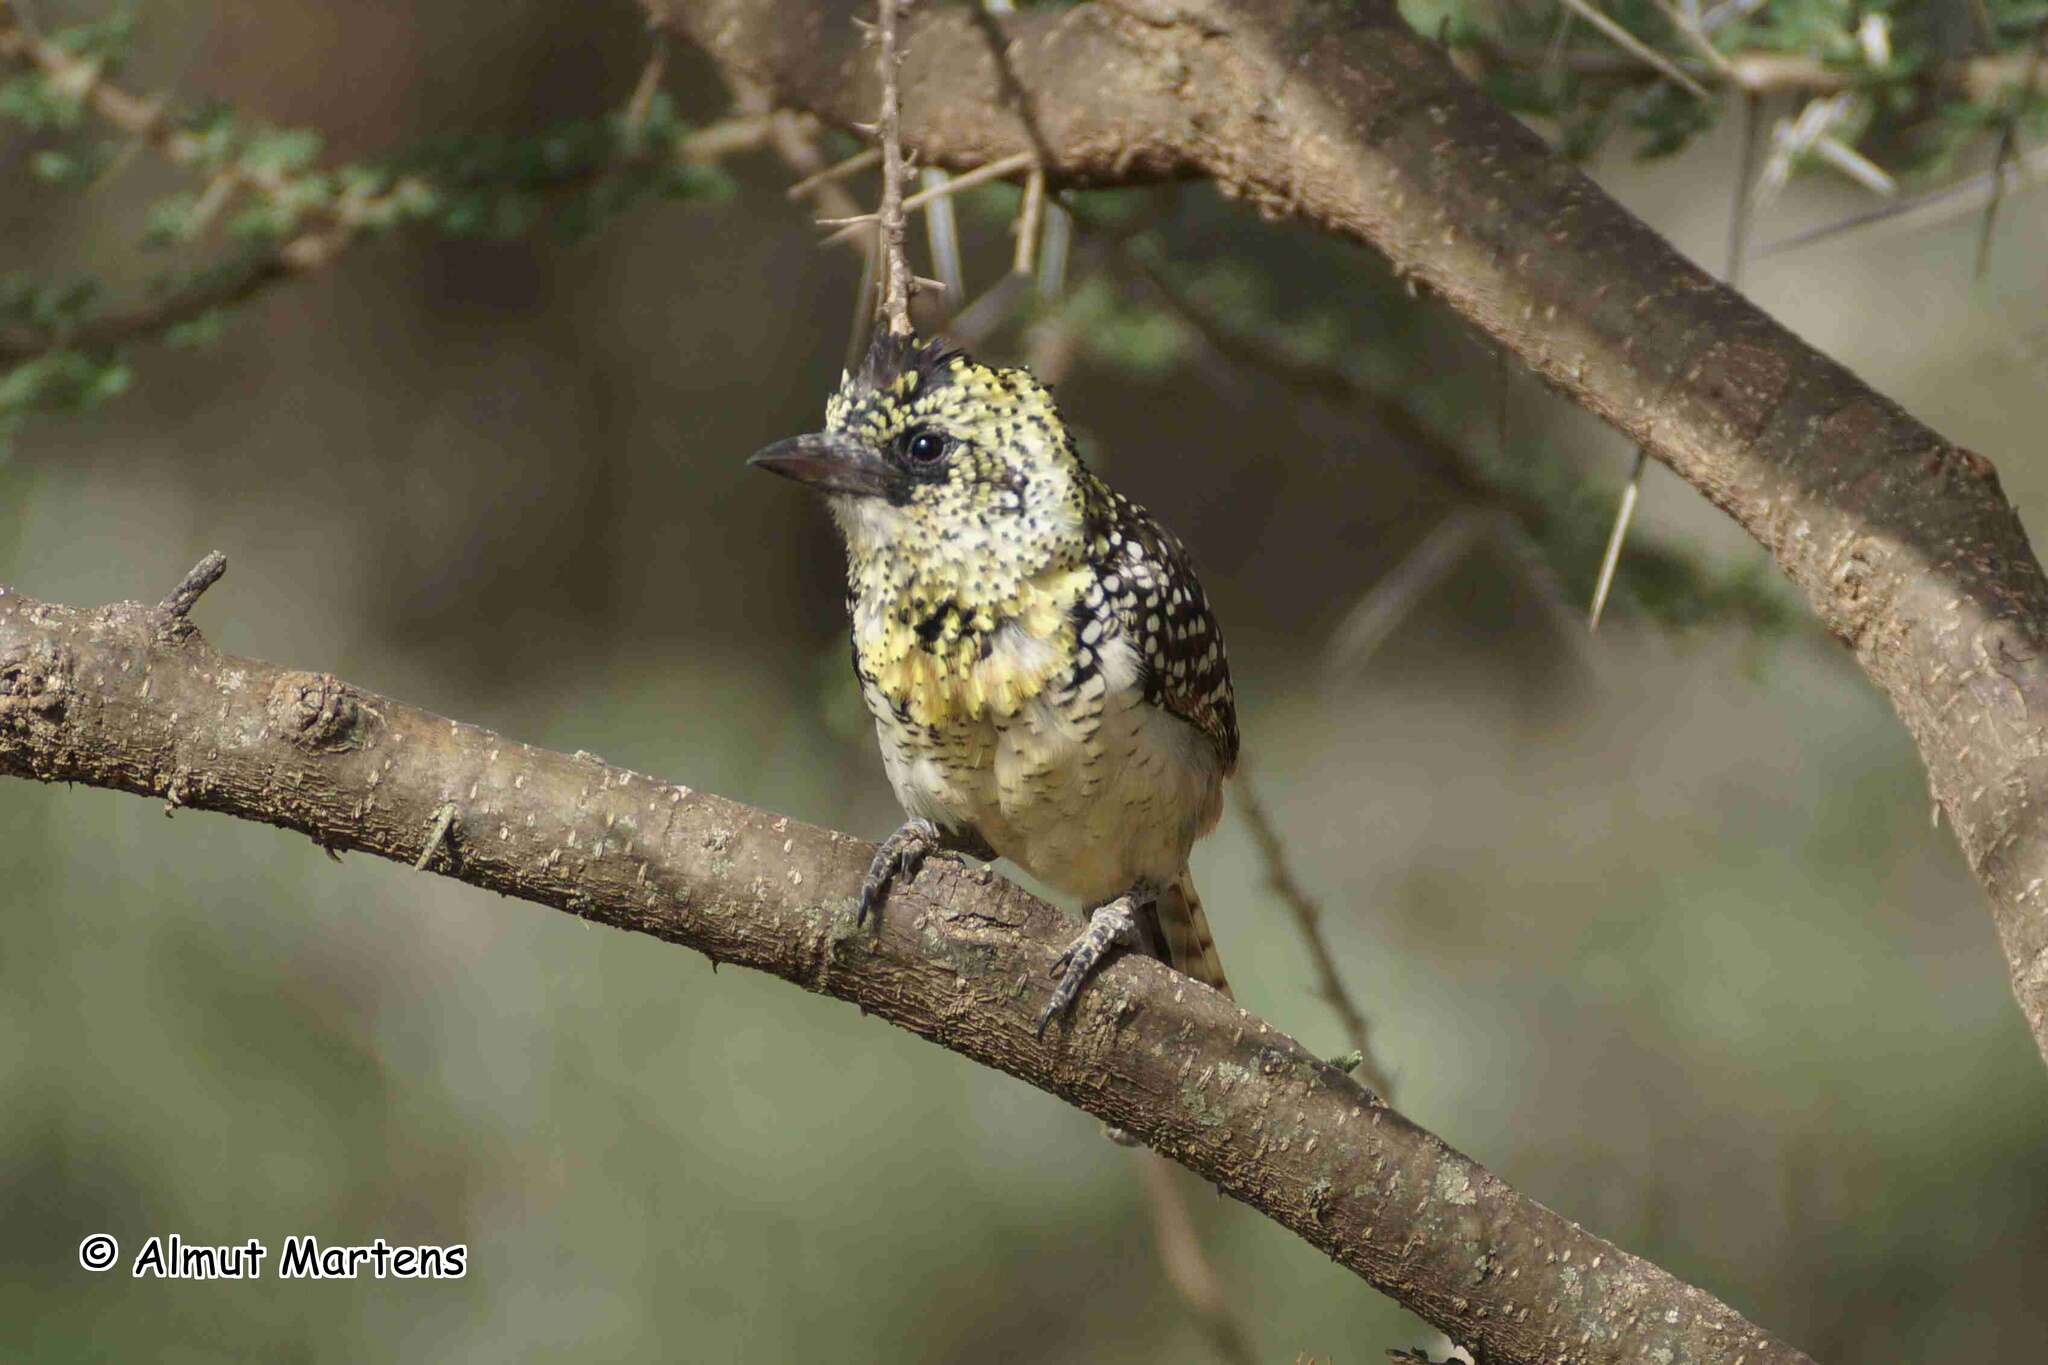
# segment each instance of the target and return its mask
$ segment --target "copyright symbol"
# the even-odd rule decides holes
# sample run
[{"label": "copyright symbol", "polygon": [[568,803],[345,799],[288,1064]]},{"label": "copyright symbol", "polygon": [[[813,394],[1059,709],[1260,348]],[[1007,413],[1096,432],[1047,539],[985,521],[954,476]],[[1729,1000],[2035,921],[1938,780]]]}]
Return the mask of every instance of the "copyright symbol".
[{"label": "copyright symbol", "polygon": [[118,1258],[119,1246],[115,1238],[106,1233],[90,1234],[82,1240],[78,1249],[78,1259],[81,1266],[89,1271],[102,1272],[112,1268]]}]

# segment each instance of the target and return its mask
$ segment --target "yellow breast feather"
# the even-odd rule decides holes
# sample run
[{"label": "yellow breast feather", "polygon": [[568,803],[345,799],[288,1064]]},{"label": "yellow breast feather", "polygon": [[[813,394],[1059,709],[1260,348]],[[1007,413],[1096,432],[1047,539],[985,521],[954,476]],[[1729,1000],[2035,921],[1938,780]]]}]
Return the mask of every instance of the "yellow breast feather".
[{"label": "yellow breast feather", "polygon": [[1025,581],[1011,597],[950,621],[936,637],[926,641],[892,613],[876,613],[855,637],[863,666],[885,696],[919,726],[940,727],[1013,718],[1062,676],[1075,645],[1070,610],[1086,587],[1091,571],[1074,567]]}]

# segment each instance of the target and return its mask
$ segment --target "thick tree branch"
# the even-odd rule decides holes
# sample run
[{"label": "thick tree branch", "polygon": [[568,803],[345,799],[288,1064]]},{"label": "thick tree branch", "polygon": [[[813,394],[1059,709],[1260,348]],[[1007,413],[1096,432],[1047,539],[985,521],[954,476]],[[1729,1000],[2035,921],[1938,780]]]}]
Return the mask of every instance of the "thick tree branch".
[{"label": "thick tree branch", "polygon": [[[1990,901],[2020,1007],[2048,1056],[2048,584],[1989,461],[1944,439],[1687,260],[1466,82],[1382,0],[1109,0],[995,20],[968,8],[923,11],[909,26],[903,134],[924,164],[963,168],[1032,149],[1056,183],[1100,185],[1199,175],[1261,207],[1375,246],[1569,396],[1610,421],[1728,512],[1766,548],[1891,699],[1921,750],[1934,791]],[[759,81],[780,101],[850,125],[874,105],[871,64],[861,60],[843,0],[643,0],[721,65]]]},{"label": "thick tree branch", "polygon": [[362,691],[336,678],[217,654],[184,616],[219,567],[209,560],[161,604],[80,609],[44,604],[0,587],[0,773],[128,791],[301,831],[329,850],[358,850],[697,949],[845,1000],[985,1065],[1002,1069],[1129,1132],[1296,1233],[1494,1362],[1737,1362],[1777,1365],[1807,1360],[1716,1301],[1519,1194],[1263,1021],[1151,960],[1120,959],[1089,987],[1072,1022],[1040,1040],[1033,1027],[1050,963],[1072,929],[1058,911],[989,873],[940,859],[893,892],[879,931],[854,928],[853,897],[874,849],[866,842],[620,768],[588,755],[550,753]]}]

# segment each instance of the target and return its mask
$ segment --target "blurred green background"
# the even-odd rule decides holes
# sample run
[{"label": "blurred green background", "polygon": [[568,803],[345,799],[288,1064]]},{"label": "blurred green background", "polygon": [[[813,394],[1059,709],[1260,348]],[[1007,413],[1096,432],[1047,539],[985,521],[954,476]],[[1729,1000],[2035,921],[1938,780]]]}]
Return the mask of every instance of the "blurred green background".
[{"label": "blurred green background", "polygon": [[[1187,189],[1143,192],[1103,211],[1145,221],[1151,250],[1219,298],[1251,279],[1261,315],[1336,352],[1381,395],[1575,527],[1539,557],[1493,529],[1367,655],[1331,649],[1344,621],[1460,501],[1400,420],[1315,399],[1212,352],[1079,240],[1069,305],[989,344],[1004,359],[1064,338],[1062,400],[1097,466],[1191,543],[1232,647],[1249,766],[1283,827],[1406,1111],[1534,1197],[1711,1291],[1820,1360],[2032,1358],[2048,1331],[2048,1080],[2015,1011],[1986,913],[1888,706],[1721,517],[1654,467],[1637,530],[1738,601],[1682,632],[1627,594],[1595,638],[1581,624],[1599,537],[1631,452],[1358,252]],[[1161,1272],[1134,1162],[1075,1110],[846,1009],[666,946],[257,827],[108,793],[0,783],[0,1355],[14,1359],[1184,1361],[1206,1352]],[[440,712],[875,837],[897,818],[843,662],[839,551],[819,507],[740,463],[758,445],[815,424],[845,353],[858,261],[819,249],[777,163],[735,160],[736,197],[642,208],[584,242],[380,240],[256,300],[211,349],[140,352],[133,393],[85,417],[31,422],[0,467],[0,582],[66,604],[157,596],[209,548],[232,565],[196,616],[220,648],[338,675]],[[361,157],[443,127],[527,127],[619,106],[647,54],[634,5],[188,2],[148,13],[130,84],[231,100]],[[2013,197],[1981,278],[1974,218],[1756,258],[1744,276],[1752,298],[1957,441],[1990,455],[2029,521],[2048,503],[2047,194]],[[1370,1361],[1434,1334],[1288,1234],[1230,1202],[1198,1197],[1193,1210],[1262,1360]],[[104,1230],[132,1255],[146,1236],[470,1243],[464,1281],[166,1284],[80,1270],[78,1240]],[[1330,1054],[1347,1048],[1236,813],[1194,859],[1225,958],[1245,1004]],[[146,156],[63,199],[30,179],[26,134],[0,133],[0,270],[124,269],[141,206],[179,179]],[[1602,182],[1706,265],[1721,266],[1737,137],[1722,127],[1676,158],[1641,164],[1617,147],[1592,164]],[[1760,214],[1759,241],[1853,210],[1855,186],[1803,177]],[[727,101],[710,70],[678,51],[668,85],[688,118],[715,118]],[[990,283],[1009,260],[998,217],[967,212],[969,282]]]}]

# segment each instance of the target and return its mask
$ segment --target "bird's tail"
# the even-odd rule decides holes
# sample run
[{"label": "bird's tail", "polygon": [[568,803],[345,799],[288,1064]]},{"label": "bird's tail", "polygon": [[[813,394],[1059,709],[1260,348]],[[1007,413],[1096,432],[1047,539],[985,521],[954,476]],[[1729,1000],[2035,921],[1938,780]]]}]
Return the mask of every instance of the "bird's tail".
[{"label": "bird's tail", "polygon": [[1154,903],[1156,935],[1168,964],[1175,969],[1228,995],[1232,994],[1199,897],[1195,890],[1189,870],[1184,867],[1167,889]]}]

